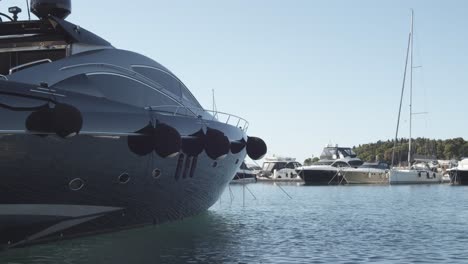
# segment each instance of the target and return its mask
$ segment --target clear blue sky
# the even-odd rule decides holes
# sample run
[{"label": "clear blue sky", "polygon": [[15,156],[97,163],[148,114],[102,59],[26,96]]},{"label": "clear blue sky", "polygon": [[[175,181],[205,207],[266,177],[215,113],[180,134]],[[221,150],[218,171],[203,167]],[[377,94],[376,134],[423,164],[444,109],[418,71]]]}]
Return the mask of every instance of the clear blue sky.
[{"label": "clear blue sky", "polygon": [[[296,157],[300,162],[312,155],[319,155],[323,146],[329,143],[351,146],[394,137],[410,19],[410,7],[415,9],[415,65],[424,66],[414,71],[414,108],[415,112],[428,111],[428,115],[414,117],[414,136],[437,138],[468,137],[468,124],[466,114],[468,95],[468,1],[367,1],[299,0],[295,1],[265,0],[252,1],[248,0],[228,1],[211,0],[189,1],[157,1],[153,0],[111,1],[75,0],[69,20],[100,35],[119,48],[136,51],[152,58],[169,68],[186,84],[205,108],[212,108],[211,90],[215,89],[218,110],[239,115],[250,121],[249,134],[262,137],[267,142],[270,154]],[[400,135],[408,137],[408,103],[406,99]],[[0,3],[2,10],[8,5],[16,4],[23,7],[25,1],[5,0]]]}]

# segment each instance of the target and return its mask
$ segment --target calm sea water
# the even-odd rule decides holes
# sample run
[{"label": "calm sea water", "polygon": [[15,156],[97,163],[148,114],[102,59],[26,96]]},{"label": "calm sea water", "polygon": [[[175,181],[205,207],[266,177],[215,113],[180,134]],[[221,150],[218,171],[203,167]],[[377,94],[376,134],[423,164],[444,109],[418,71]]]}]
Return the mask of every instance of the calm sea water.
[{"label": "calm sea water", "polygon": [[443,185],[379,186],[304,186],[293,184],[280,184],[281,188],[271,183],[247,184],[248,189],[232,184],[219,201],[206,213],[180,222],[73,240],[1,252],[0,263],[194,263],[355,263],[366,262],[389,263],[468,263],[468,188]]}]

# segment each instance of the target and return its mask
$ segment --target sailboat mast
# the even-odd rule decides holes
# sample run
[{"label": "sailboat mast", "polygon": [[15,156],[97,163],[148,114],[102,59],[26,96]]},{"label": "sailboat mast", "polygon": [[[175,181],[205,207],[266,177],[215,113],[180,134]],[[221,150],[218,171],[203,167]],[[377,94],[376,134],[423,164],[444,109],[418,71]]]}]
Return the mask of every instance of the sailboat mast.
[{"label": "sailboat mast", "polygon": [[[395,138],[394,144],[392,152],[392,164],[391,162],[392,167],[393,167],[395,160],[395,153],[396,147],[398,140],[399,127],[401,116],[401,112],[405,88],[407,72],[408,63],[410,50],[411,42],[411,31],[408,37],[408,43],[406,55],[404,71],[402,86],[400,100],[396,129]],[[400,163],[400,158],[399,161]]]},{"label": "sailboat mast", "polygon": [[409,140],[408,161],[408,165],[410,168],[411,164],[411,160],[412,140],[412,115],[413,117],[412,108],[412,104],[413,84],[413,48],[414,34],[413,30],[414,20],[414,12],[412,8],[411,11],[411,26],[410,37],[411,35],[410,42],[411,42],[410,49],[410,100],[409,109],[410,114],[409,125]]},{"label": "sailboat mast", "polygon": [[215,99],[215,91],[216,90],[212,89],[212,107],[213,109],[212,110],[214,114],[217,110]]}]

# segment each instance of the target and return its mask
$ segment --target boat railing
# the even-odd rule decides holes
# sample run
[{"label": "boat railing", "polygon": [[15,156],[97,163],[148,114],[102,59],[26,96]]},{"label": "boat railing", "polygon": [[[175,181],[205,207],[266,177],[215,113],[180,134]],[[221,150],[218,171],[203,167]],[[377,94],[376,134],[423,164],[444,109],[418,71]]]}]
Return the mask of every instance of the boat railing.
[{"label": "boat railing", "polygon": [[206,120],[212,121],[216,121],[230,125],[236,126],[246,133],[249,126],[249,122],[243,118],[235,115],[215,110],[209,110],[201,108],[184,106],[170,105],[166,105],[162,106],[150,106],[145,108],[146,110],[155,111],[160,113],[172,115],[174,116],[179,115],[184,116],[188,115],[192,116],[196,118],[200,118],[206,117],[206,114],[209,114],[210,118],[203,118]]},{"label": "boat railing", "polygon": [[9,72],[10,75],[15,72],[25,68],[40,64],[46,63],[50,63],[53,61],[50,59],[43,59],[35,61],[34,61],[22,64],[17,66],[10,69]]},{"label": "boat railing", "polygon": [[0,78],[4,79],[4,80],[8,81],[8,78],[4,75],[0,74]]}]

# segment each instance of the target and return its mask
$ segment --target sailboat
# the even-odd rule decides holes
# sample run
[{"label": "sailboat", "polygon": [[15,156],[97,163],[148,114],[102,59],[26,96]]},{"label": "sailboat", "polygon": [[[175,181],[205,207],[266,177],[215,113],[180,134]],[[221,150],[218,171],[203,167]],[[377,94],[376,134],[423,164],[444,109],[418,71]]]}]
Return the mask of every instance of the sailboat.
[{"label": "sailboat", "polygon": [[[437,183],[441,183],[442,179],[442,175],[436,171],[432,170],[427,163],[424,162],[412,163],[412,118],[414,114],[412,110],[413,76],[413,51],[414,21],[414,11],[411,9],[411,27],[409,35],[405,66],[400,102],[397,125],[392,157],[392,168],[390,171],[389,184],[418,184]],[[395,168],[393,167],[395,159],[395,150],[398,138],[399,122],[400,122],[401,110],[406,81],[406,77],[408,68],[409,63],[409,83],[410,88],[409,121],[409,140],[408,163],[408,168]]]}]

